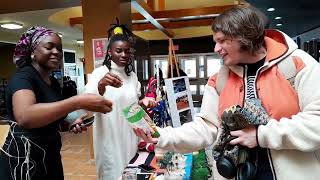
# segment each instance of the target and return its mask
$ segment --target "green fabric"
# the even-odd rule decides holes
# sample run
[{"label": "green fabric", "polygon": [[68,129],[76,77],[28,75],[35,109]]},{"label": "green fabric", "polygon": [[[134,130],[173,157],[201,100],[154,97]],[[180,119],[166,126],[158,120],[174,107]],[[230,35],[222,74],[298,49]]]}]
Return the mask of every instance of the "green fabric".
[{"label": "green fabric", "polygon": [[204,150],[200,150],[198,154],[197,155],[193,155],[193,163],[191,176],[191,180],[204,180],[209,178],[210,176],[211,178],[211,173],[207,160],[206,155]]},{"label": "green fabric", "polygon": [[161,136],[160,135],[158,131],[155,131],[152,135],[153,138],[157,138]]},{"label": "green fabric", "polygon": [[145,112],[141,107],[140,110],[133,115],[129,117],[128,116],[130,109],[132,106],[131,104],[131,106],[124,108],[123,111],[125,117],[128,121],[130,123],[135,123],[139,121],[144,117],[145,113]]}]

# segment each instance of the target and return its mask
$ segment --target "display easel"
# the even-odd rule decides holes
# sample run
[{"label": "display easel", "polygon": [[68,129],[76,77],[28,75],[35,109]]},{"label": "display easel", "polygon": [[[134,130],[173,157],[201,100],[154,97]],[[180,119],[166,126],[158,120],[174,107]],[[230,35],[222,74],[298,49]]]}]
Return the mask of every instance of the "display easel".
[{"label": "display easel", "polygon": [[[195,113],[193,103],[192,96],[190,88],[190,84],[188,76],[180,76],[178,64],[174,48],[172,39],[169,39],[169,43],[168,64],[168,72],[172,73],[170,77],[168,73],[168,78],[165,81],[166,90],[170,113],[172,121],[172,127],[178,127],[184,124],[184,123],[192,121]],[[176,68],[177,78],[173,75],[174,70]],[[175,68],[173,66],[174,64]]]},{"label": "display easel", "polygon": [[178,77],[180,77],[180,75],[177,61],[175,52],[173,42],[173,41],[170,37],[169,42],[169,47],[168,62],[168,73],[169,71],[171,72],[171,76],[169,77],[169,72],[167,78],[171,78],[173,77],[173,63],[175,66],[175,68],[177,72]]}]

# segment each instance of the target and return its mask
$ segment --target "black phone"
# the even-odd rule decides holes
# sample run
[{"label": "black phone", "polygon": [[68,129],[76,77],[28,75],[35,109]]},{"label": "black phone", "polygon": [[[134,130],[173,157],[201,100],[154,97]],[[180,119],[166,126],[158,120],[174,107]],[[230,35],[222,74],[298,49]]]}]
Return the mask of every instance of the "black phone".
[{"label": "black phone", "polygon": [[[77,125],[81,126],[81,124],[85,124],[83,125],[87,127],[92,125],[94,121],[94,116],[90,116],[92,117],[86,117],[86,118],[82,120],[84,121],[80,124]],[[75,124],[73,125],[68,129],[71,130],[78,124]]]}]

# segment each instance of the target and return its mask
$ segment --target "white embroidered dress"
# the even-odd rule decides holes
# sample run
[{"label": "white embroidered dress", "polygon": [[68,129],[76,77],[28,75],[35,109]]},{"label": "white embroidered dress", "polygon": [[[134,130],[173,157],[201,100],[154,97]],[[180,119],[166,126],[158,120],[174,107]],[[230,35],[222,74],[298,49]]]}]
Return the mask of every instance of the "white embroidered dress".
[{"label": "white embroidered dress", "polygon": [[[124,71],[124,67],[120,67],[111,61],[111,73],[118,75],[121,79],[123,83],[120,88],[115,88],[110,86],[106,86],[106,90],[103,96],[107,99],[113,101],[112,111],[106,114],[100,113],[95,113],[95,121],[93,125],[93,139],[95,160],[96,162],[97,176],[99,180],[118,180],[124,169],[136,153],[139,140],[122,114],[122,109],[127,106],[135,102],[138,102],[138,97],[141,95],[140,90],[141,85],[137,78],[136,74],[132,71],[128,77]],[[101,66],[93,71],[85,88],[85,92],[98,94],[98,83],[100,80],[110,70],[105,66]]]}]

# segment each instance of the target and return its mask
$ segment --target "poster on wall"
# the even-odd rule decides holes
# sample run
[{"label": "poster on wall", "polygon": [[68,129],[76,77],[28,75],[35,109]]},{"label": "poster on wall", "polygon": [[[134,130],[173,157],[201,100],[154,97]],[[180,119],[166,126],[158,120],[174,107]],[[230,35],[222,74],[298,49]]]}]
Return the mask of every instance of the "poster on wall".
[{"label": "poster on wall", "polygon": [[172,78],[168,79],[165,79],[165,83],[168,99],[171,117],[172,119],[172,123],[173,127],[178,127],[184,124],[185,123],[192,121],[193,118],[195,114],[194,109],[191,91],[190,90],[190,86],[189,79],[186,75],[181,77]]},{"label": "poster on wall", "polygon": [[108,40],[107,38],[97,38],[99,39],[94,39],[92,40],[93,48],[93,54],[94,68],[96,68],[102,66],[105,56],[107,52]]}]

